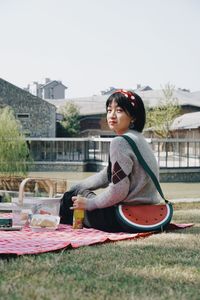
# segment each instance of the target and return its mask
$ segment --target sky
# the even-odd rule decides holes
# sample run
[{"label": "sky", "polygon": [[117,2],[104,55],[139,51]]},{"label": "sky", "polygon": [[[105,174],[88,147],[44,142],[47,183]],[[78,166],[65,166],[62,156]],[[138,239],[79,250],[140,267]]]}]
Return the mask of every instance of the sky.
[{"label": "sky", "polygon": [[122,88],[136,88],[137,84],[148,85],[155,89],[159,89],[168,83],[180,88],[190,89],[192,91],[200,91],[200,0],[27,0],[0,0],[0,77],[22,88],[34,81],[43,82],[46,77],[55,80],[61,80],[63,84],[67,86],[66,97],[70,98],[91,96],[111,87]]}]

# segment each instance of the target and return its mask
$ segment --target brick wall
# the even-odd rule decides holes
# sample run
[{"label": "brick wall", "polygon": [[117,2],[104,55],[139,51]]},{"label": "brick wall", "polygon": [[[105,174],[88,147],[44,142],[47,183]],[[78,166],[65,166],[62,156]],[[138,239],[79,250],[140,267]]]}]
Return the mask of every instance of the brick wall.
[{"label": "brick wall", "polygon": [[56,133],[56,107],[53,105],[40,98],[35,96],[24,90],[15,86],[12,84],[0,78],[0,95],[1,101],[4,105],[9,106],[13,109],[15,115],[20,121],[22,125],[23,130],[26,135],[32,137],[55,137]]}]

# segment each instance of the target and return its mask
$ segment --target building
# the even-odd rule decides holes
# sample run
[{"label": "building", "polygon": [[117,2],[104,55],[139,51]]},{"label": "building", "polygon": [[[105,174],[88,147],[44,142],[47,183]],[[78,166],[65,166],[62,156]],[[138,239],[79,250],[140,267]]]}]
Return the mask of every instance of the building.
[{"label": "building", "polygon": [[173,132],[173,137],[176,138],[198,139],[200,139],[200,110],[199,112],[195,112],[189,113],[184,114],[176,118],[173,122],[171,129]]},{"label": "building", "polygon": [[61,81],[53,80],[49,79],[51,78],[46,78],[44,84],[38,83],[39,82],[34,82],[28,85],[26,89],[25,87],[24,90],[25,90],[36,96],[37,96],[43,99],[65,99],[65,90],[68,88],[64,85],[63,85]]},{"label": "building", "polygon": [[[46,100],[50,103],[54,104],[58,109],[63,106],[69,101],[73,103],[79,107],[80,111],[80,118],[81,136],[99,136],[103,137],[108,136],[112,136],[113,134],[109,129],[107,125],[106,118],[106,106],[105,108],[106,101],[111,93],[117,89],[112,87],[107,91],[101,92],[101,95],[94,95],[90,97],[84,97],[78,98],[68,99]],[[181,114],[200,111],[200,92],[196,92],[192,93],[188,91],[184,91],[179,89],[174,91],[173,97],[176,98],[178,102],[181,107]],[[143,87],[139,86],[135,91],[135,92],[141,96],[147,108],[153,108],[158,105],[163,98],[163,90],[154,90],[148,86]]]},{"label": "building", "polygon": [[[55,81],[47,80],[43,88],[43,96],[48,97],[48,99],[42,99],[1,79],[0,82],[0,98],[2,98],[4,105],[8,105],[12,107],[16,116],[21,122],[23,126],[23,130],[26,135],[32,137],[56,137],[56,121],[62,120],[62,115],[55,112],[67,103],[70,102],[76,105],[80,111],[80,120],[81,136],[84,137],[90,136],[99,137],[106,137],[113,136],[114,133],[109,130],[106,119],[106,101],[111,93],[117,89],[112,87],[98,95],[94,95],[90,97],[83,97],[70,99],[54,98],[55,99],[50,98],[50,87],[54,86]],[[173,97],[176,98],[181,108],[181,115],[200,111],[200,92],[191,93],[190,91],[178,89],[174,91]],[[154,90],[148,86],[141,87],[139,84],[135,92],[141,96],[147,108],[153,108],[158,105],[163,98],[163,90]],[[179,132],[183,129],[177,128],[173,130],[176,132],[175,136],[178,137],[177,129]],[[144,133],[149,138],[148,132]],[[199,136],[196,132],[194,136]],[[57,96],[60,95],[58,92]]]},{"label": "building", "polygon": [[21,122],[23,131],[26,136],[33,137],[56,137],[56,107],[52,104],[47,102],[39,97],[35,96],[24,90],[0,78],[0,97],[1,107],[8,106],[12,108],[17,119]]}]

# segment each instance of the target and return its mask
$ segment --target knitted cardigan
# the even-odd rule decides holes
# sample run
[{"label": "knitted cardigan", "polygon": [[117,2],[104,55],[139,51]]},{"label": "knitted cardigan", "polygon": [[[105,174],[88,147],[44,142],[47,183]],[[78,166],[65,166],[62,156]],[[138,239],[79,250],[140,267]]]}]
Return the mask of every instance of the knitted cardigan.
[{"label": "knitted cardigan", "polygon": [[[110,146],[111,176],[111,182],[109,182],[108,176],[107,167],[98,173],[85,179],[71,188],[72,189],[76,189],[79,194],[86,195],[87,202],[86,203],[86,210],[91,210],[108,207],[112,206],[120,202],[137,204],[148,203],[156,203],[160,202],[160,198],[158,196],[157,191],[149,175],[144,171],[128,142],[123,137],[117,136],[112,139]],[[153,152],[150,146],[141,133],[130,129],[126,134],[132,138],[137,145],[143,157],[158,179],[159,179],[159,172],[158,165]],[[101,193],[87,197],[88,191],[93,191],[100,188],[105,188]]]}]

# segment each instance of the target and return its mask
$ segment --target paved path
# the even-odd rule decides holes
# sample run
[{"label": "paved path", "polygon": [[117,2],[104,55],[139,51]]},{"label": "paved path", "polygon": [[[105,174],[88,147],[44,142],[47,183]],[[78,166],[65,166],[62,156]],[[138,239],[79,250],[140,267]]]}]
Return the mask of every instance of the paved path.
[{"label": "paved path", "polygon": [[192,202],[200,202],[200,198],[182,198],[178,199],[176,199],[170,200],[175,203]]}]

